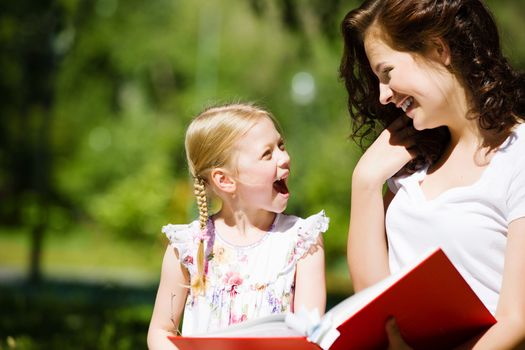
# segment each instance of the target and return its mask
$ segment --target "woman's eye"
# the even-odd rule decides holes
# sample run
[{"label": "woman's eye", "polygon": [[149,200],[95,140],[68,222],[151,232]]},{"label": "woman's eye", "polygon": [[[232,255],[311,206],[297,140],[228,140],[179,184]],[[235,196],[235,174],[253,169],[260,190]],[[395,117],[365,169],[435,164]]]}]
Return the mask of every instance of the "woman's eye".
[{"label": "woman's eye", "polygon": [[284,151],[286,147],[285,146],[284,142],[283,142],[279,144],[279,149],[283,151]]},{"label": "woman's eye", "polygon": [[393,67],[385,67],[387,68],[383,69],[382,73],[383,79],[389,80],[390,78],[390,73],[393,69]]}]

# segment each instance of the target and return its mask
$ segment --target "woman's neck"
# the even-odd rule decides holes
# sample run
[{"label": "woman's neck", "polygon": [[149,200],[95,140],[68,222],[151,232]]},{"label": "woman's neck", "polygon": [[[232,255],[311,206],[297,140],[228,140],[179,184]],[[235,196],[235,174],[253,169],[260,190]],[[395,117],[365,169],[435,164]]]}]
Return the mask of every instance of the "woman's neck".
[{"label": "woman's neck", "polygon": [[433,167],[435,169],[447,162],[452,162],[467,164],[471,163],[477,166],[485,167],[490,161],[496,148],[487,146],[486,140],[487,136],[480,130],[477,119],[472,119],[465,116],[456,124],[449,127],[451,137],[449,143],[440,159]]}]

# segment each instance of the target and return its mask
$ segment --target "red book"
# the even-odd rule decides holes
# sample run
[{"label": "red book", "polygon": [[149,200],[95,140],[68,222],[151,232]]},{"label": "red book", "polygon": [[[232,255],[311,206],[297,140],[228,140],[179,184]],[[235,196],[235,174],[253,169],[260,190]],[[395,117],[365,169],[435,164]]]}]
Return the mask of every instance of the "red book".
[{"label": "red book", "polygon": [[321,346],[307,340],[306,334],[291,327],[285,320],[286,315],[275,315],[245,322],[203,336],[181,337],[169,337],[180,350],[207,349],[223,350],[248,349],[312,349],[328,348],[332,350],[363,349],[383,349],[387,347],[387,338],[385,330],[385,322],[391,316],[395,317],[402,336],[411,347],[418,349],[445,349],[457,346],[486,330],[497,321],[494,318],[453,265],[441,249],[436,249],[412,265],[389,277],[375,285],[351,296],[334,307],[321,318],[321,329],[335,328],[340,334],[334,341],[318,333],[310,334]]}]

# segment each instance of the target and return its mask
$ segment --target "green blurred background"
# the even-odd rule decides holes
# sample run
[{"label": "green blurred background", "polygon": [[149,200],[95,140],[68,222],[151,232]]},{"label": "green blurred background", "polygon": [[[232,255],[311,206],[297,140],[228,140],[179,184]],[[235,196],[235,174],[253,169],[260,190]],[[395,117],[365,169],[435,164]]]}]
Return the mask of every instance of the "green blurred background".
[{"label": "green blurred background", "polygon": [[[346,232],[348,225],[350,176],[360,151],[348,137],[350,131],[344,87],[338,78],[338,65],[341,52],[339,21],[358,2],[337,0],[124,0],[18,0],[0,4],[0,119],[0,349],[143,349],[166,241],[159,229],[167,223],[187,223],[197,216],[183,150],[183,133],[191,117],[207,105],[226,102],[252,101],[272,111],[282,124],[292,160],[291,197],[287,212],[304,217],[325,208],[332,223],[325,237],[329,306],[353,293],[345,261]],[[525,69],[525,35],[523,1],[487,1],[500,25],[504,50],[516,67]]]}]

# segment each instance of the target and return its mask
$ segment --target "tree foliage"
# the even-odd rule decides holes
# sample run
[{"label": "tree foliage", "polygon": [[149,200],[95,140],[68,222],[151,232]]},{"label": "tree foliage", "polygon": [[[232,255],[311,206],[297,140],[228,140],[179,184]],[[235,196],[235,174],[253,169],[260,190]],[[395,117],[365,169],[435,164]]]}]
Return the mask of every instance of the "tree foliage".
[{"label": "tree foliage", "polygon": [[[323,208],[332,219],[326,242],[329,262],[344,258],[349,208],[350,175],[360,151],[347,137],[350,131],[344,89],[338,78],[338,67],[341,51],[339,23],[345,12],[356,5],[357,1],[239,0],[149,0],[85,0],[3,2],[0,13],[0,40],[3,47],[0,56],[3,77],[0,88],[3,97],[0,136],[0,194],[0,215],[3,225],[23,227],[32,233],[66,234],[79,225],[125,239],[153,240],[160,235],[159,228],[167,222],[180,223],[192,221],[196,215],[183,150],[184,130],[192,116],[207,105],[232,101],[252,101],[272,111],[282,124],[292,158],[291,197],[288,212],[305,217]],[[511,2],[489,1],[502,27],[504,48],[516,66],[525,67],[525,41],[516,5]]]}]

